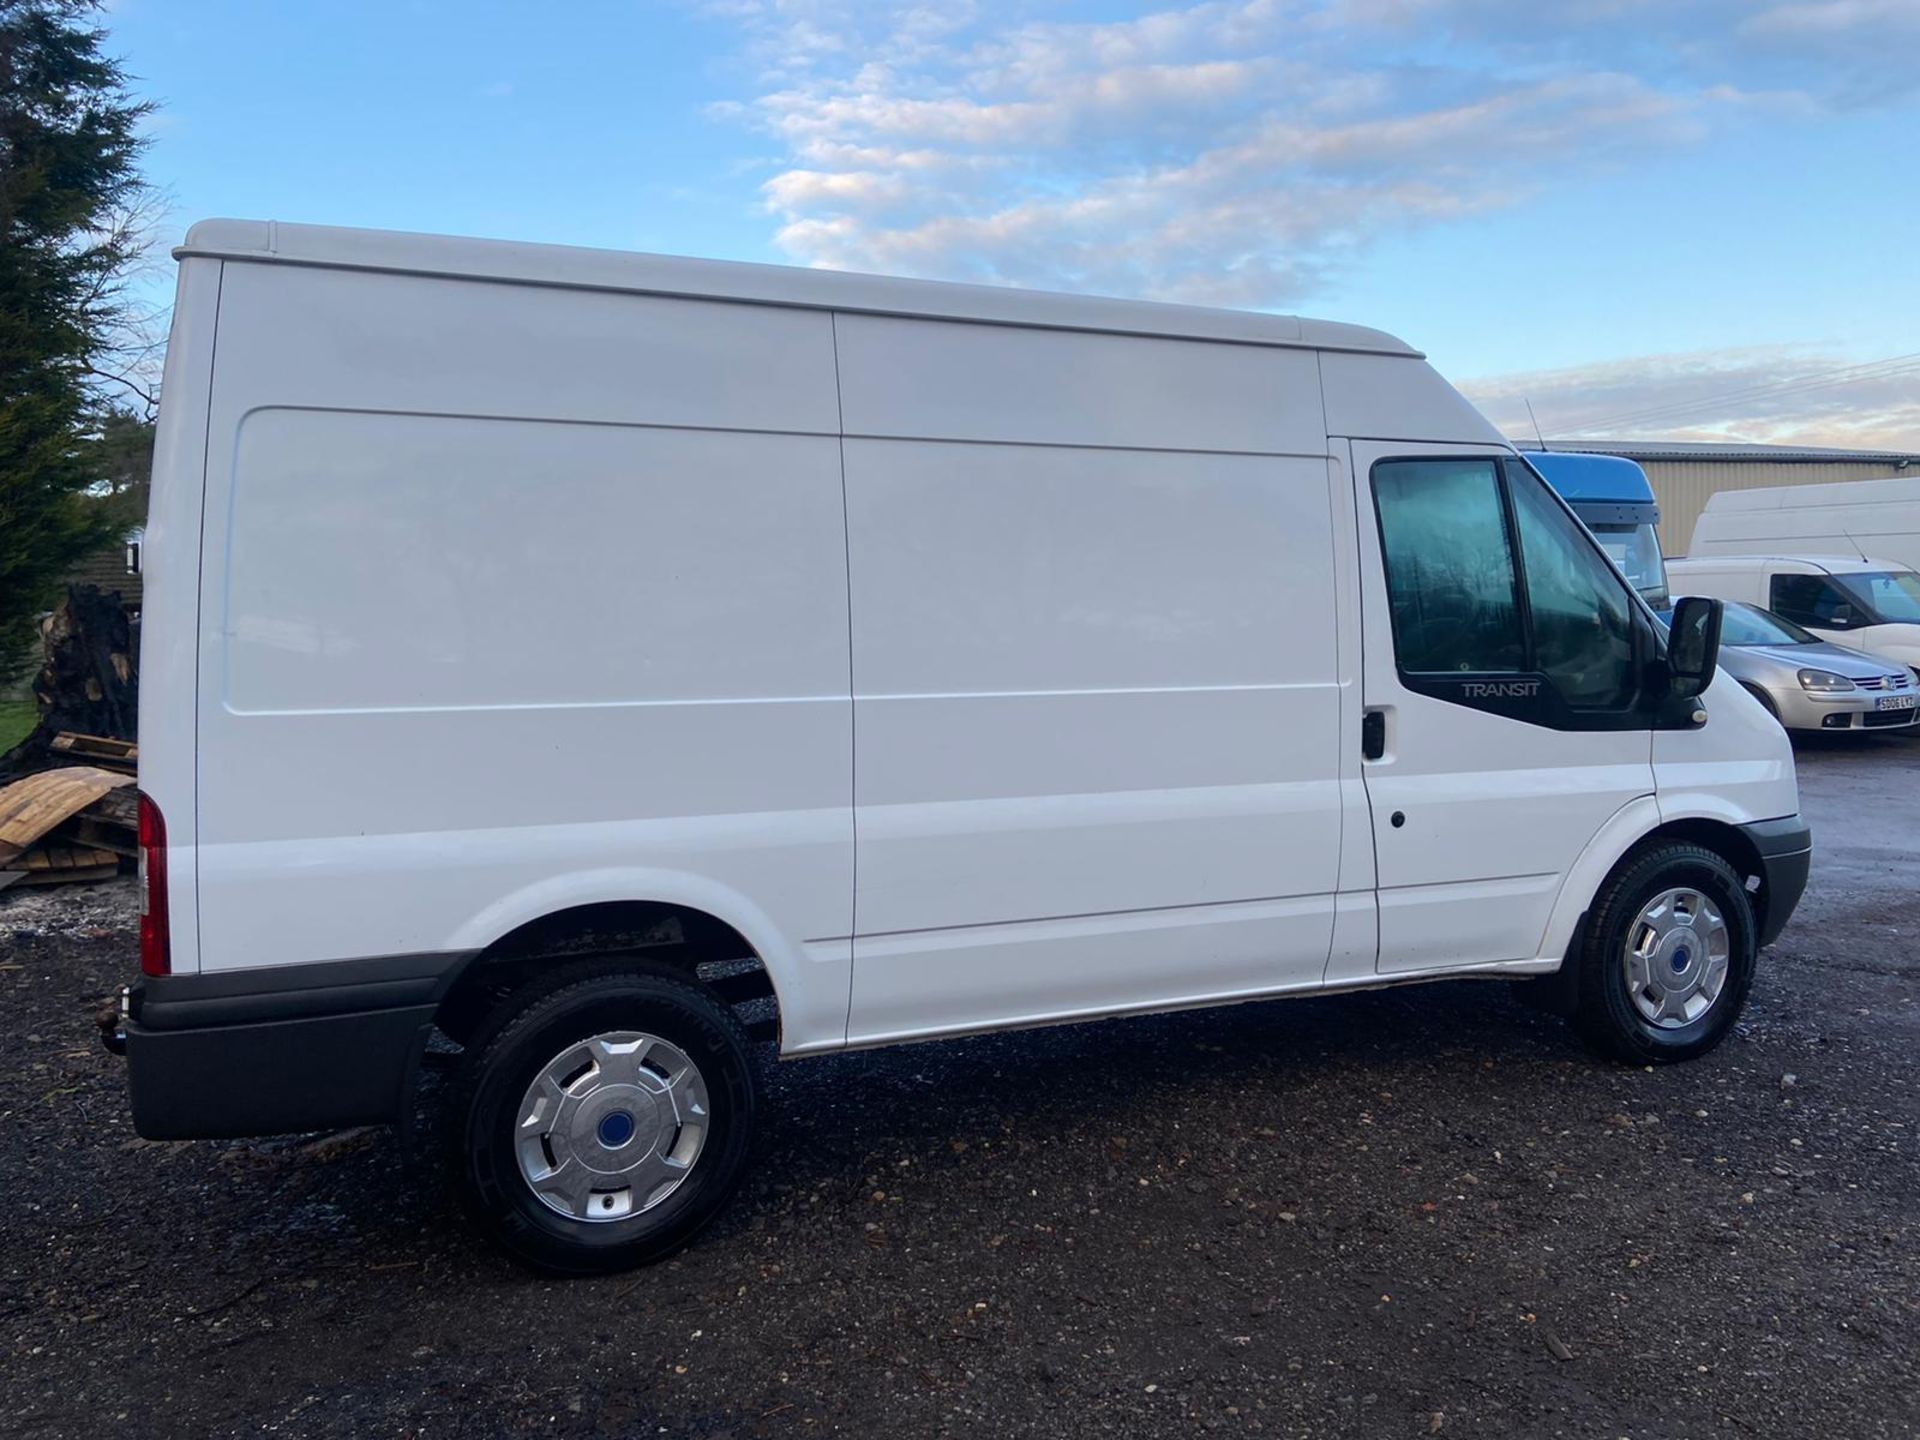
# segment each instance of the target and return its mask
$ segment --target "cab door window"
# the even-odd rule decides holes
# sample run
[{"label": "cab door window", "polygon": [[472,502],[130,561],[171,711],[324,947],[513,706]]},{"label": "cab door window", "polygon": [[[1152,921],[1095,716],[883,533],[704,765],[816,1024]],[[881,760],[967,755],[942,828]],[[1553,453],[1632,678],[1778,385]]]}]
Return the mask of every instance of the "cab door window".
[{"label": "cab door window", "polygon": [[1640,670],[1634,607],[1625,581],[1577,519],[1524,466],[1490,458],[1381,460],[1372,473],[1397,667],[1408,688],[1455,703],[1559,729],[1615,729],[1652,723],[1637,714]]},{"label": "cab door window", "polygon": [[1569,706],[1579,710],[1613,710],[1629,704],[1636,694],[1632,610],[1618,575],[1574,517],[1527,470],[1509,464],[1507,476],[1520,542],[1532,636],[1534,668],[1545,676]]},{"label": "cab door window", "polygon": [[1495,462],[1490,459],[1385,462],[1375,467],[1374,481],[1398,667],[1405,674],[1518,674],[1527,667],[1511,538]]},{"label": "cab door window", "polygon": [[1769,609],[1798,625],[1827,629],[1844,628],[1856,622],[1856,608],[1852,600],[1827,575],[1777,574],[1770,579]]}]

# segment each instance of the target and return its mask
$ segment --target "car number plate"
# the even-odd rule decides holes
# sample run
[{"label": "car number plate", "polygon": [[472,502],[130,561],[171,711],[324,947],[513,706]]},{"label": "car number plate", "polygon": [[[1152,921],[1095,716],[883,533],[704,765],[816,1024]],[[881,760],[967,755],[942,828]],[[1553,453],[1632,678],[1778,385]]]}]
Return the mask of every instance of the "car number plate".
[{"label": "car number plate", "polygon": [[1920,697],[1909,695],[1883,696],[1878,698],[1876,708],[1881,711],[1897,711],[1914,709],[1920,701]]}]

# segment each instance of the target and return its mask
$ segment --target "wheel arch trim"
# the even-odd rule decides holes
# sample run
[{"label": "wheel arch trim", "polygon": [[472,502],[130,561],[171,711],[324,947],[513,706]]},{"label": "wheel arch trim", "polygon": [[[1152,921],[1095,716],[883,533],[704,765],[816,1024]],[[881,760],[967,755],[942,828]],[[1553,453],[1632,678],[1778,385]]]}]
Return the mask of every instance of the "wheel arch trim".
[{"label": "wheel arch trim", "polygon": [[[1580,920],[1591,908],[1603,883],[1628,855],[1651,839],[1666,838],[1698,844],[1718,852],[1745,877],[1768,874],[1764,858],[1742,827],[1753,823],[1710,795],[1699,805],[1663,803],[1650,794],[1628,802],[1599,829],[1567,873],[1543,934],[1539,957],[1565,962]],[[1778,930],[1768,912],[1767,895],[1751,895],[1762,945]]]},{"label": "wheel arch trim", "polygon": [[700,912],[732,928],[749,944],[766,972],[779,1006],[783,1055],[844,1047],[851,982],[851,939],[843,937],[807,941],[787,935],[762,908],[738,890],[704,875],[646,867],[606,867],[543,878],[498,898],[448,936],[443,948],[467,956],[447,982],[449,987],[492,946],[527,925],[564,912],[602,904],[660,904]]},{"label": "wheel arch trim", "polygon": [[1662,816],[1655,796],[1649,792],[1629,800],[1602,824],[1566,872],[1540,941],[1539,958],[1559,960],[1564,965],[1580,920],[1590,908],[1601,884],[1630,850],[1659,828]]}]

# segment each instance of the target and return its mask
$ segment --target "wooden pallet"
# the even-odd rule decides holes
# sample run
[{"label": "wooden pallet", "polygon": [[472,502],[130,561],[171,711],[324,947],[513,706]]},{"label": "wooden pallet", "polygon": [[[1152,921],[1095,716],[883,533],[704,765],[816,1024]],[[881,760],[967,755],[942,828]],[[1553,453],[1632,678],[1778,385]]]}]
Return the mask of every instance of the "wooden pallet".
[{"label": "wooden pallet", "polygon": [[107,792],[86,807],[79,818],[96,820],[126,831],[130,836],[137,831],[138,800],[136,790],[131,787],[120,787]]},{"label": "wooden pallet", "polygon": [[113,738],[61,731],[50,743],[50,749],[56,754],[86,761],[115,770],[133,771],[137,767],[138,747],[135,742]]},{"label": "wooden pallet", "polygon": [[139,856],[136,830],[97,819],[89,808],[57,830],[52,838],[54,842],[66,842],[75,846],[94,849],[137,860]]},{"label": "wooden pallet", "polygon": [[13,870],[21,876],[15,883],[21,885],[37,885],[92,882],[111,878],[119,873],[119,857],[109,850],[63,844],[41,845],[18,859]]},{"label": "wooden pallet", "polygon": [[22,868],[13,863],[46,835],[110,792],[133,784],[133,777],[86,766],[76,766],[37,773],[0,789],[0,868]]}]

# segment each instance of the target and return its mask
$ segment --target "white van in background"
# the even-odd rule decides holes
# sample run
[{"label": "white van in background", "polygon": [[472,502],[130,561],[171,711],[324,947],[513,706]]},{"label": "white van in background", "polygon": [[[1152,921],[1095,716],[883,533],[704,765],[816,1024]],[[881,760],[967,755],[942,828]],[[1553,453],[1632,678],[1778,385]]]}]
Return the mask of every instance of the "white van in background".
[{"label": "white van in background", "polygon": [[1715,555],[1667,561],[1669,585],[1675,595],[1699,595],[1756,604],[1832,643],[1842,644],[1920,672],[1920,574],[1895,561],[1839,555]]},{"label": "white van in background", "polygon": [[1920,476],[1715,492],[1696,522],[1688,556],[1768,554],[1874,556],[1920,571]]},{"label": "white van in background", "polygon": [[1456,976],[1520,978],[1609,1052],[1639,1063],[1694,1057],[1725,1036],[1806,879],[1809,849],[1785,733],[1714,663],[1720,606],[1683,603],[1667,636],[1571,512],[1416,351],[1382,332],[1319,321],[767,267],[253,222],[197,224],[183,244],[148,527],[141,727],[142,969],[123,1022],[137,1128],[148,1137],[230,1136],[388,1120],[409,1113],[421,1052],[437,1029],[463,1046],[455,1148],[482,1222],[514,1253],[562,1272],[613,1269],[667,1253],[716,1211],[742,1173],[755,1116],[754,1029],[792,1056],[1028,1025]]}]

